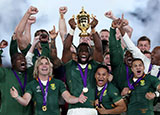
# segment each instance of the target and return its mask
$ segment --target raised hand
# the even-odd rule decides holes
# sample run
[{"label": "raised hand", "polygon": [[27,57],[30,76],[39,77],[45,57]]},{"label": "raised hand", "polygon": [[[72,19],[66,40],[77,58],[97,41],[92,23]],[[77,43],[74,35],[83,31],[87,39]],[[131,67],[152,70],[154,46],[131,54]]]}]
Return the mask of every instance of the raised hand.
[{"label": "raised hand", "polygon": [[98,21],[94,16],[93,19],[91,23],[90,22],[91,28],[91,29],[95,28],[98,23]]},{"label": "raised hand", "polygon": [[36,17],[35,16],[31,16],[28,18],[28,22],[27,23],[31,25],[32,24],[36,22]]},{"label": "raised hand", "polygon": [[106,111],[106,110],[102,104],[99,105],[101,106],[96,108],[99,113],[102,114],[108,114]]},{"label": "raised hand", "polygon": [[67,11],[68,10],[66,6],[61,7],[59,9],[59,13],[61,14],[65,14]]},{"label": "raised hand", "polygon": [[0,43],[0,48],[4,48],[8,46],[8,42],[4,40],[3,39]]},{"label": "raised hand", "polygon": [[127,95],[129,92],[130,91],[129,88],[124,88],[121,93],[122,96]]},{"label": "raised hand", "polygon": [[111,10],[109,11],[104,14],[107,18],[113,19],[111,20],[116,20],[117,19],[114,15]]},{"label": "raised hand", "polygon": [[76,26],[76,22],[75,22],[74,18],[72,18],[69,20],[69,24],[72,29],[75,30]]},{"label": "raised hand", "polygon": [[13,98],[17,98],[19,96],[17,90],[12,86],[11,90],[10,88],[10,93]]},{"label": "raised hand", "polygon": [[78,102],[82,103],[86,102],[88,97],[84,96],[83,92],[82,92],[78,99]]},{"label": "raised hand", "polygon": [[49,32],[51,39],[55,39],[57,37],[58,33],[58,30],[56,33],[56,29],[54,25],[53,28],[50,32],[49,30]]},{"label": "raised hand", "polygon": [[33,14],[37,14],[38,13],[38,9],[36,7],[30,6],[27,12],[28,13],[31,15]]}]

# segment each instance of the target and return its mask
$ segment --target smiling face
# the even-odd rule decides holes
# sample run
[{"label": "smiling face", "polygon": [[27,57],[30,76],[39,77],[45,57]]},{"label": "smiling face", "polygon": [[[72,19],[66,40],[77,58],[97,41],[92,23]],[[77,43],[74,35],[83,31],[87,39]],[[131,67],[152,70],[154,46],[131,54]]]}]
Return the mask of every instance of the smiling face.
[{"label": "smiling face", "polygon": [[160,65],[160,46],[156,46],[158,47],[155,47],[151,53],[151,64],[154,65]]},{"label": "smiling face", "polygon": [[38,65],[38,69],[39,75],[46,76],[48,76],[50,71],[50,68],[49,63],[47,59],[42,59],[40,62],[39,67]]},{"label": "smiling face", "polygon": [[150,44],[148,40],[144,40],[146,41],[139,41],[137,46],[143,53],[145,50],[148,51],[150,50]]},{"label": "smiling face", "polygon": [[97,85],[100,87],[104,86],[108,80],[109,74],[107,70],[105,68],[101,67],[99,68],[98,68],[95,74],[95,77]]},{"label": "smiling face", "polygon": [[[82,43],[78,48],[78,53],[77,54],[78,58],[78,62],[82,64],[86,64],[88,61],[90,56],[89,53],[90,55],[90,50],[89,46],[85,43]],[[82,46],[82,44],[83,44],[83,45]]]},{"label": "smiling face", "polygon": [[131,65],[133,58],[132,53],[131,53],[128,51],[127,50],[124,56],[124,63],[130,67],[131,67]]},{"label": "smiling face", "polygon": [[17,54],[12,57],[13,58],[12,61],[13,59],[12,65],[13,69],[17,70],[15,71],[24,72],[25,71],[27,67],[26,66],[26,60],[23,54]]},{"label": "smiling face", "polygon": [[131,69],[134,74],[134,77],[139,78],[144,74],[144,68],[145,70],[144,65],[142,61],[143,60],[138,59],[140,60],[135,60],[132,62],[132,66]]}]

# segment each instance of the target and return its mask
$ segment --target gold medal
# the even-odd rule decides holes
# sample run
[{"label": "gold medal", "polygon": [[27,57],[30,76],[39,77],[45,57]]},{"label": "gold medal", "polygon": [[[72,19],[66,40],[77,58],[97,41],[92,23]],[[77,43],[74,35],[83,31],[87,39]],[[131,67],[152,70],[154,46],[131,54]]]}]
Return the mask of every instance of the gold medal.
[{"label": "gold medal", "polygon": [[47,111],[47,106],[42,106],[42,110],[45,111]]},{"label": "gold medal", "polygon": [[83,90],[84,93],[87,93],[88,92],[88,88],[86,87],[84,87]]}]

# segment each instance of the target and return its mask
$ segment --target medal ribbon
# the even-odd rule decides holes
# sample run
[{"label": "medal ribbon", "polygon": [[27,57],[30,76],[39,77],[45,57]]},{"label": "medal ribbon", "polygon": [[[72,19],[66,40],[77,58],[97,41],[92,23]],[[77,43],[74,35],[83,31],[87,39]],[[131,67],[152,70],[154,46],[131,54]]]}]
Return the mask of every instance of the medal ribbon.
[{"label": "medal ribbon", "polygon": [[85,75],[83,75],[83,72],[81,67],[78,63],[78,67],[82,78],[84,87],[87,87],[87,79],[88,67],[88,63],[87,66],[85,68]]},{"label": "medal ribbon", "polygon": [[40,79],[39,80],[39,76],[38,79],[39,83],[43,96],[43,105],[44,107],[47,103],[47,98],[48,92],[49,80],[49,76],[48,79],[46,87],[46,90],[44,92],[43,86]]},{"label": "medal ribbon", "polygon": [[16,72],[12,69],[12,70],[18,81],[22,90],[22,91],[24,95],[24,90],[26,86],[27,78],[27,72],[25,72],[25,74],[24,85],[22,85],[22,83],[19,77]]},{"label": "medal ribbon", "polygon": [[[103,95],[105,90],[106,89],[108,84],[106,83],[103,88],[100,94],[100,96],[98,100],[99,100],[99,104],[95,106],[100,106],[100,105],[102,102]],[[96,98],[98,98],[98,90],[96,88]]]},{"label": "medal ribbon", "polygon": [[35,50],[37,51],[39,58],[41,55],[38,50],[37,47]]},{"label": "medal ribbon", "polygon": [[[152,69],[152,65],[151,62],[148,70],[148,73],[150,73]],[[159,78],[160,74],[160,69],[157,75],[157,78]]]},{"label": "medal ribbon", "polygon": [[127,74],[126,72],[127,76],[126,75],[127,79],[126,77],[128,84],[128,85],[131,90],[133,87],[130,83],[129,80],[132,76],[129,75],[129,69],[127,65],[125,65],[126,70]]},{"label": "medal ribbon", "polygon": [[129,89],[133,90],[134,89],[134,85],[135,87],[137,83],[138,84],[140,81],[141,80],[145,77],[146,74],[143,74],[143,76],[139,78],[137,79],[139,80],[135,80],[137,81],[132,84],[129,82]]}]

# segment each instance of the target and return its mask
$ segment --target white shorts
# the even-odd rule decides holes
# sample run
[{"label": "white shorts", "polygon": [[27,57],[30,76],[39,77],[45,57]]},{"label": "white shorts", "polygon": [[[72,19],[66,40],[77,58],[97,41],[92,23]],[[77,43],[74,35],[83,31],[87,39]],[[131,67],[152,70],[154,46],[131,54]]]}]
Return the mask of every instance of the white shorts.
[{"label": "white shorts", "polygon": [[98,115],[97,110],[93,108],[72,108],[74,109],[69,109],[67,113],[67,115]]}]

